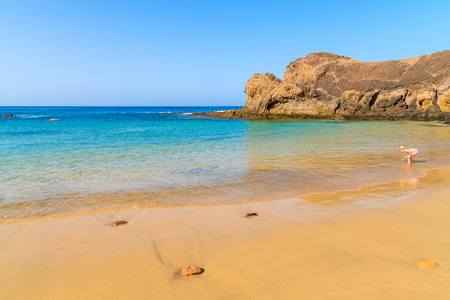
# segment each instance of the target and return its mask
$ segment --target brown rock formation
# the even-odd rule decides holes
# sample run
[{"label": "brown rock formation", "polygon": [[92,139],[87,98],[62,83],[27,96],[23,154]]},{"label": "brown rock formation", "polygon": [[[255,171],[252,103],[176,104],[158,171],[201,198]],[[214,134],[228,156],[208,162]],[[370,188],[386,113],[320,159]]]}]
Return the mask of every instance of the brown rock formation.
[{"label": "brown rock formation", "polygon": [[440,86],[437,92],[438,97],[437,99],[437,103],[442,111],[450,112],[450,81],[445,81],[447,82]]},{"label": "brown rock formation", "polygon": [[193,265],[190,265],[183,269],[182,270],[182,276],[190,276],[200,274],[202,273],[202,269],[197,266]]},{"label": "brown rock formation", "polygon": [[290,117],[311,118],[365,119],[388,119],[441,120],[447,119],[450,111],[450,49],[414,58],[393,61],[364,63],[347,57],[323,52],[313,53],[292,62],[288,65],[282,80],[269,73],[263,74],[254,74],[247,84],[246,88],[247,100],[243,109],[234,111],[206,114],[213,117],[276,118]]}]

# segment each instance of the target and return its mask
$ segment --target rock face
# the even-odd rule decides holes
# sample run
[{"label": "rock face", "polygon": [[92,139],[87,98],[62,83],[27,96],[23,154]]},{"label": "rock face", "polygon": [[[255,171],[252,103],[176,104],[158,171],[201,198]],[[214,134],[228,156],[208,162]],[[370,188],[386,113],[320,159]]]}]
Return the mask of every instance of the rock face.
[{"label": "rock face", "polygon": [[210,114],[211,116],[256,118],[261,117],[273,118],[286,117],[350,119],[411,119],[424,120],[431,119],[442,120],[450,113],[450,50],[412,58],[392,61],[364,63],[347,57],[323,52],[313,53],[292,62],[288,65],[282,80],[269,73],[255,74],[247,83],[246,90],[247,98],[244,109],[218,114]]}]

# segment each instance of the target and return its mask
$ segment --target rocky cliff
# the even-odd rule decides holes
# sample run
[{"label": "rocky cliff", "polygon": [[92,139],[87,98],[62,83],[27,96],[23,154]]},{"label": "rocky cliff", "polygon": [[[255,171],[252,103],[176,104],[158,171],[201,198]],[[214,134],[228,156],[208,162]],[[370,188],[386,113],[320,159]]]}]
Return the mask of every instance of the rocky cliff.
[{"label": "rocky cliff", "polygon": [[288,65],[282,80],[269,73],[263,74],[255,74],[247,83],[246,88],[247,100],[243,109],[224,113],[212,113],[211,116],[222,117],[241,117],[250,118],[266,117],[270,118],[289,117],[355,119],[397,119],[436,120],[449,119],[450,109],[450,49],[418,57],[393,61],[364,63],[347,57],[323,52],[313,53],[292,62]]}]

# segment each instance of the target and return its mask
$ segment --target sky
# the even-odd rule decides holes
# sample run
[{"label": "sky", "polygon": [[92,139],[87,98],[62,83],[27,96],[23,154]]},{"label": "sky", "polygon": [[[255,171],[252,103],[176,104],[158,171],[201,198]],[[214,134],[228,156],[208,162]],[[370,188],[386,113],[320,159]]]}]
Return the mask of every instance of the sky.
[{"label": "sky", "polygon": [[150,106],[245,105],[245,85],[254,73],[270,72],[281,78],[290,62],[313,52],[324,51],[346,56],[362,61],[383,61],[413,57],[450,49],[450,0],[414,1],[359,1],[244,1],[195,1],[126,1],[64,0],[54,1],[1,0],[0,5],[0,106],[117,106]]}]

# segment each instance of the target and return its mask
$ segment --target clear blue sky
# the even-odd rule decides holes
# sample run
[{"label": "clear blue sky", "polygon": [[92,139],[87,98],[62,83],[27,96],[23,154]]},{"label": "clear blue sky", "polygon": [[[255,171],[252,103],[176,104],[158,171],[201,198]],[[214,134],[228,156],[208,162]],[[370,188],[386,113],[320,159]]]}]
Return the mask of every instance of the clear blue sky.
[{"label": "clear blue sky", "polygon": [[325,51],[347,56],[363,61],[384,61],[418,56],[450,48],[450,1],[394,1],[233,1],[113,1],[78,0],[38,1],[2,0],[0,6],[0,105],[244,105],[246,97],[244,90],[247,80],[255,73],[270,72],[281,78],[289,62],[313,52]]}]

